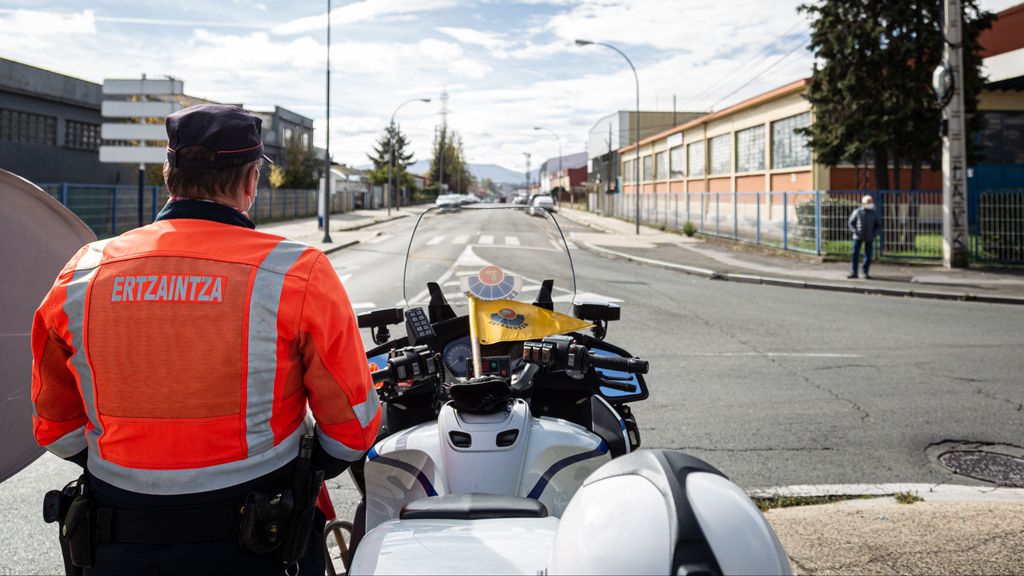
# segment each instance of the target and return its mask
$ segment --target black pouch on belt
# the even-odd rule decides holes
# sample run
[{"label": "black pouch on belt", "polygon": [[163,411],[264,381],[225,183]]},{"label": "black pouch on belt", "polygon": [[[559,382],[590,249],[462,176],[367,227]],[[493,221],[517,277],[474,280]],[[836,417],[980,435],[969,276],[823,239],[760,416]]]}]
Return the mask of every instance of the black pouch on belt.
[{"label": "black pouch on belt", "polygon": [[285,489],[278,493],[269,495],[261,492],[251,492],[247,494],[243,508],[240,532],[240,543],[243,549],[260,554],[271,552],[281,547],[294,507],[293,491]]},{"label": "black pouch on belt", "polygon": [[43,518],[46,523],[58,522],[58,537],[66,575],[73,576],[81,576],[81,568],[73,564],[70,554],[70,545],[65,531],[66,521],[71,504],[76,499],[78,482],[86,482],[84,474],[78,481],[69,483],[61,490],[52,490],[47,492],[44,497],[43,508]]},{"label": "black pouch on belt", "polygon": [[64,523],[61,529],[62,535],[67,540],[71,561],[74,566],[86,568],[92,567],[97,533],[96,528],[95,505],[87,483],[80,479],[78,483],[76,496],[68,508]]},{"label": "black pouch on belt", "polygon": [[299,560],[305,553],[312,529],[317,500],[324,478],[324,471],[311,468],[314,440],[313,435],[304,435],[300,442],[300,453],[293,471],[292,488],[295,499],[295,510],[290,519],[283,544],[277,551],[277,557],[281,564],[287,566]]}]

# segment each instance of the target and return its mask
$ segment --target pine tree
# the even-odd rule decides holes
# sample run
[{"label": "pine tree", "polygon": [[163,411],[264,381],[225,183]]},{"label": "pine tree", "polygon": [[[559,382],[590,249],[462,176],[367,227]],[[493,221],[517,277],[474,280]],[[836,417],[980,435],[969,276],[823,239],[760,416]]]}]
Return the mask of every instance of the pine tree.
[{"label": "pine tree", "polygon": [[372,153],[367,155],[374,167],[367,175],[372,185],[383,185],[388,183],[389,165],[392,171],[392,182],[397,189],[409,188],[412,184],[412,177],[406,170],[413,162],[414,154],[406,149],[409,147],[409,141],[398,124],[388,126],[377,140],[376,144],[372,149]]},{"label": "pine tree", "polygon": [[[455,193],[460,187],[464,194],[473,185],[475,181],[465,161],[462,137],[443,124],[435,131],[435,136],[429,173],[430,189],[435,194],[439,194],[441,189],[438,183],[444,183],[449,193]],[[439,161],[443,156],[443,163]],[[443,167],[443,174],[439,173]]]}]

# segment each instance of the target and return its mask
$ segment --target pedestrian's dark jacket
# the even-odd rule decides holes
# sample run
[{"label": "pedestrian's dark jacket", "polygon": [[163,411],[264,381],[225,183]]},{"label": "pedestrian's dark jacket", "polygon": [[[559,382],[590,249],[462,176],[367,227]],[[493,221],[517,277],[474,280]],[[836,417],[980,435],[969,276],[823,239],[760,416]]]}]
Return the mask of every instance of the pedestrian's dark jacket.
[{"label": "pedestrian's dark jacket", "polygon": [[881,231],[882,225],[881,217],[875,209],[868,210],[862,206],[853,212],[850,217],[848,223],[849,228],[854,235],[854,239],[860,239],[867,242],[873,241],[876,235]]}]

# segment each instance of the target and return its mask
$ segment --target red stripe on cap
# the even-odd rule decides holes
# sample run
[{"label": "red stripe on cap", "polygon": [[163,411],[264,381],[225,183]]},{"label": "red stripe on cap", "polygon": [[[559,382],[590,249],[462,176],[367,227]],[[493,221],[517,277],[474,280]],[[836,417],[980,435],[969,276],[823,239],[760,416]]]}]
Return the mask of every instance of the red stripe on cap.
[{"label": "red stripe on cap", "polygon": [[243,149],[233,150],[228,150],[218,151],[217,154],[225,154],[234,153],[245,152],[257,149],[262,147],[262,144],[260,144],[255,146]]}]

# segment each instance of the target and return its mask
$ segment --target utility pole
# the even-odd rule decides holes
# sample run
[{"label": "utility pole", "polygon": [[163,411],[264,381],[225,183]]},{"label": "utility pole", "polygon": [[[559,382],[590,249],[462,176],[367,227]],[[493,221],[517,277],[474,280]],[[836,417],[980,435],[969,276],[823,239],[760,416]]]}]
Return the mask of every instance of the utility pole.
[{"label": "utility pole", "polygon": [[444,194],[445,181],[444,174],[444,158],[446,154],[448,146],[447,141],[447,120],[449,96],[445,88],[441,93],[440,98],[442,106],[441,111],[442,118],[441,139],[441,146],[439,162],[439,170],[438,195]]},{"label": "utility pole", "polygon": [[945,127],[943,135],[943,263],[945,268],[966,268],[968,264],[968,216],[966,162],[966,125],[964,101],[963,44],[963,11],[961,0],[944,0],[944,61],[935,74],[937,93],[944,102],[943,116]]},{"label": "utility pole", "polygon": [[331,89],[330,76],[331,18],[331,0],[327,0],[327,48],[326,71],[326,137],[324,167],[324,208],[323,227],[324,233],[322,243],[332,243],[329,226],[330,226],[331,198],[331,172],[330,149],[330,93]]},{"label": "utility pole", "polygon": [[526,187],[527,197],[530,198],[530,160],[531,154],[528,152],[524,152],[526,163],[526,173],[525,171]]}]

